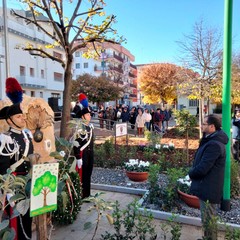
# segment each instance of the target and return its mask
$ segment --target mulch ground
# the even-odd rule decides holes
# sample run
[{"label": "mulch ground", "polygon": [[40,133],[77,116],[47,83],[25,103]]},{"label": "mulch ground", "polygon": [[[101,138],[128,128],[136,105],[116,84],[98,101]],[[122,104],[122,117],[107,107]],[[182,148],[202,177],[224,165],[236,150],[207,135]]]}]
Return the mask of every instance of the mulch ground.
[{"label": "mulch ground", "polygon": [[[171,128],[165,133],[161,139],[160,143],[163,144],[169,144],[171,141],[175,146],[175,148],[180,149],[186,149],[186,137],[185,135],[181,135],[178,133],[177,132],[176,128]],[[190,150],[195,150],[198,148],[199,144],[199,136],[198,129],[194,130],[189,137],[188,144],[189,151]],[[148,144],[148,140],[145,138],[134,137],[130,137],[128,140],[128,145],[146,145]],[[122,144],[126,144],[126,138],[124,137],[117,139],[117,144],[122,145]]]}]

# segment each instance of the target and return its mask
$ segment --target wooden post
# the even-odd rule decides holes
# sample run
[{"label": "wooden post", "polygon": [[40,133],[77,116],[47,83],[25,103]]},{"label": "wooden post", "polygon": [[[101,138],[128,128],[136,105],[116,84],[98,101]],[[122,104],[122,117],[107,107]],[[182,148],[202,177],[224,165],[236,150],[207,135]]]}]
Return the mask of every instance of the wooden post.
[{"label": "wooden post", "polygon": [[47,234],[47,215],[46,213],[35,217],[36,225],[36,232],[37,240],[46,240],[48,239]]}]

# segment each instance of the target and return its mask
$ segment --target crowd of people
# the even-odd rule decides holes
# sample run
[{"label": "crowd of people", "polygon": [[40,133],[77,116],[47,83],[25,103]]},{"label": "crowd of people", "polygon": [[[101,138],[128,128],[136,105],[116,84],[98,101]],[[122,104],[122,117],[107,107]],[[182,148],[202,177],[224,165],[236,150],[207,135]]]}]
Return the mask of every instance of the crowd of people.
[{"label": "crowd of people", "polygon": [[98,112],[98,116],[100,128],[104,128],[106,125],[106,129],[112,130],[116,122],[130,123],[131,129],[136,129],[139,136],[143,135],[145,129],[151,131],[155,131],[157,130],[164,133],[168,128],[168,123],[172,116],[172,112],[171,112],[170,108],[166,107],[157,108],[156,110],[152,108],[152,109],[133,106],[132,108],[122,105],[118,104],[115,106],[107,106],[105,109],[103,105],[99,106]]}]

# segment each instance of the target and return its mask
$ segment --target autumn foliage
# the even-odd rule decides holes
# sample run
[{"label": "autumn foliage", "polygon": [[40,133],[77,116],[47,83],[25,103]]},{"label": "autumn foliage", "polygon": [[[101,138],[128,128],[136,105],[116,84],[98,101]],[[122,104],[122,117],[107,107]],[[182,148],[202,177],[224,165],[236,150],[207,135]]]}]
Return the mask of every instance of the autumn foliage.
[{"label": "autumn foliage", "polygon": [[141,70],[140,77],[139,75],[140,88],[144,96],[144,102],[151,103],[158,103],[162,101],[166,102],[171,104],[177,97],[177,84],[182,81],[181,72],[182,71],[180,67],[176,65],[168,63],[161,63],[157,64],[151,64],[144,67]]},{"label": "autumn foliage", "polygon": [[79,93],[81,92],[85,93],[88,97],[88,101],[95,103],[100,103],[104,102],[113,101],[120,98],[123,92],[123,88],[122,88],[118,86],[110,80],[103,76],[96,77],[89,74],[83,74],[75,81],[73,81],[72,86],[71,95],[72,93],[72,100],[76,101]]}]

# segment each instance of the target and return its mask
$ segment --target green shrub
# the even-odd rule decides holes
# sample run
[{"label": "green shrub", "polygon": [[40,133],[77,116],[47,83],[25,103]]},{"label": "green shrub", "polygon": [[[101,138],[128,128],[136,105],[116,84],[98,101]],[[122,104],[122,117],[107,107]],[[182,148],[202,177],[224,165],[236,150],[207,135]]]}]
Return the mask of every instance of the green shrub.
[{"label": "green shrub", "polygon": [[239,196],[240,192],[240,183],[239,176],[240,178],[239,173],[240,169],[239,165],[237,161],[233,159],[231,159],[231,191],[230,189],[231,193],[231,197],[234,198],[237,196]]},{"label": "green shrub", "polygon": [[106,233],[101,235],[101,239],[106,240],[111,240],[120,239],[124,240],[133,239],[143,239],[141,240],[147,239],[152,240],[156,239],[155,225],[153,223],[153,219],[152,215],[146,212],[143,214],[139,211],[139,207],[140,207],[136,201],[134,201],[134,202],[127,205],[127,209],[125,210],[120,210],[120,206],[118,202],[116,202],[112,216],[113,216],[113,224],[115,232],[114,233],[104,232]]},{"label": "green shrub", "polygon": [[150,203],[153,204],[157,204],[159,200],[159,195],[160,187],[158,183],[158,177],[160,169],[160,166],[157,164],[151,164],[149,168],[149,175],[148,180],[150,185],[149,188],[148,198]]},{"label": "green shrub", "polygon": [[105,167],[106,161],[106,153],[104,148],[103,145],[99,145],[101,146],[95,146],[94,149],[94,164],[98,167]]}]

